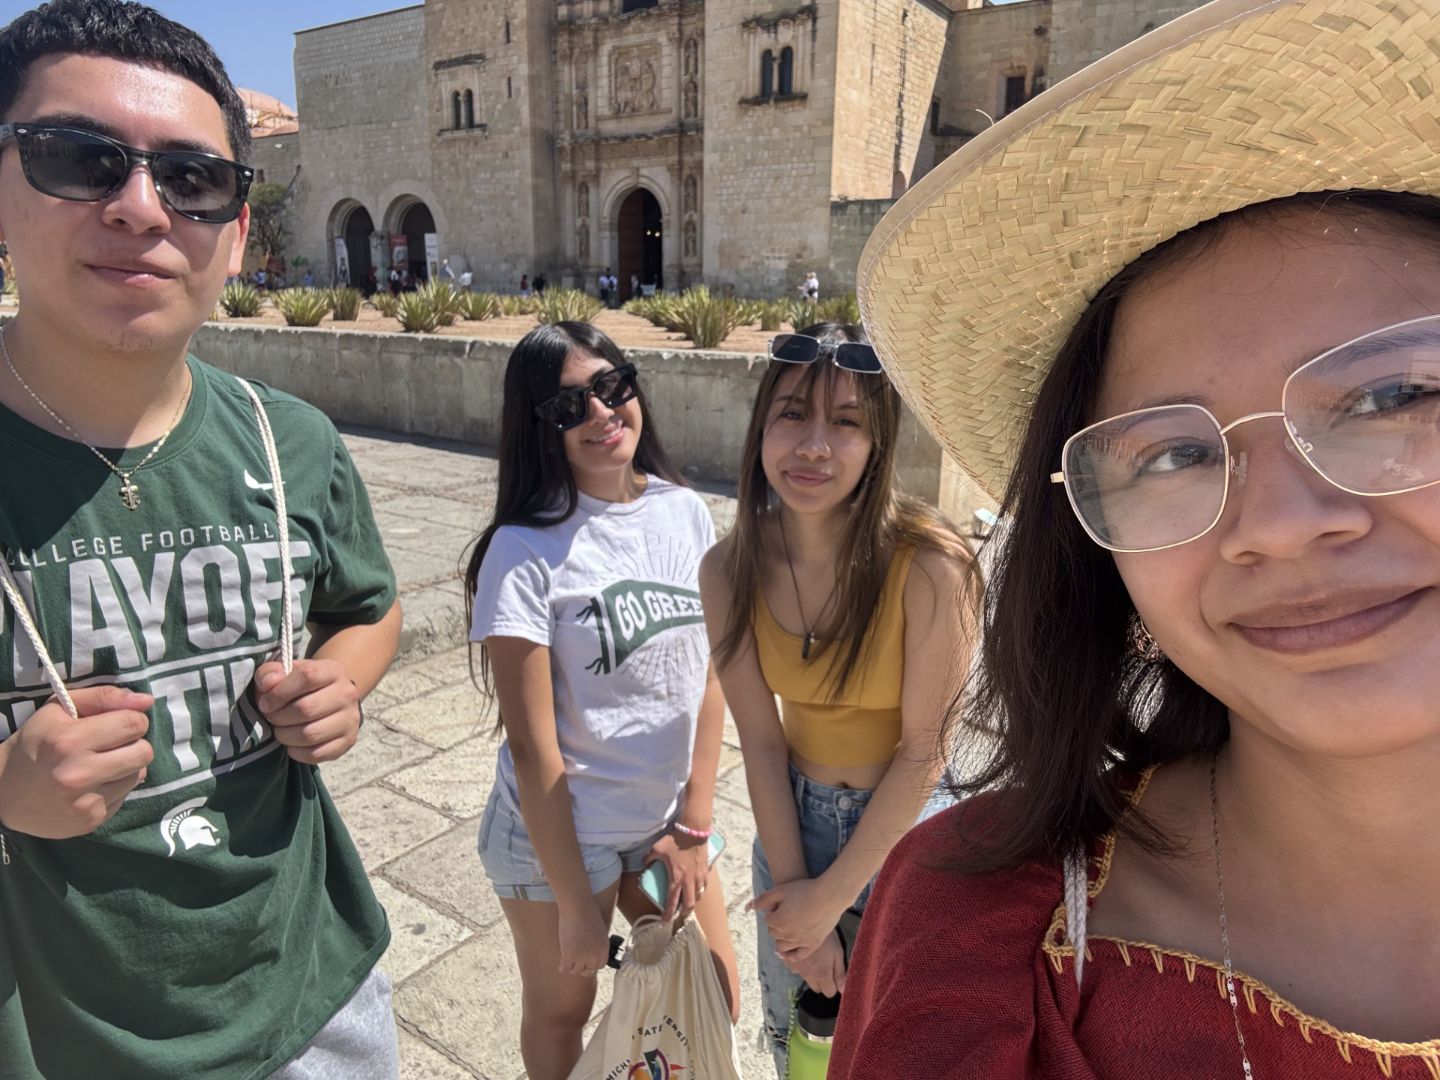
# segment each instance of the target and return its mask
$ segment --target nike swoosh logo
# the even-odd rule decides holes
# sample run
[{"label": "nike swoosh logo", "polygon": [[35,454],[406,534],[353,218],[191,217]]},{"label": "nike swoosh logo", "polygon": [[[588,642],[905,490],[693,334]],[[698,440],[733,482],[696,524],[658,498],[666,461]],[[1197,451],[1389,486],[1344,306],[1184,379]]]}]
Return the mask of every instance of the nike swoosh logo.
[{"label": "nike swoosh logo", "polygon": [[247,468],[243,474],[245,483],[247,487],[255,490],[273,490],[273,483],[262,483],[251,476]]}]

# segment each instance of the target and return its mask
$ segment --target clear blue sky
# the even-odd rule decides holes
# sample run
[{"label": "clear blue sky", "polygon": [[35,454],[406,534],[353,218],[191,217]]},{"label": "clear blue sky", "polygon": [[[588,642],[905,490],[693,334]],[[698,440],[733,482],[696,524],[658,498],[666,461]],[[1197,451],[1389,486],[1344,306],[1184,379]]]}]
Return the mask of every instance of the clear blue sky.
[{"label": "clear blue sky", "polygon": [[[269,93],[294,106],[293,35],[298,30],[408,6],[415,0],[217,0],[148,0],[152,5],[169,17],[196,30],[214,46],[235,84]],[[0,25],[7,24],[18,15],[38,5],[38,0],[0,0]]]},{"label": "clear blue sky", "polygon": [[[169,17],[196,30],[216,48],[233,81],[238,85],[269,93],[294,107],[293,34],[298,30],[408,6],[416,0],[203,0],[150,0],[151,4]],[[0,26],[5,24],[24,11],[38,5],[35,0],[0,0]]]}]

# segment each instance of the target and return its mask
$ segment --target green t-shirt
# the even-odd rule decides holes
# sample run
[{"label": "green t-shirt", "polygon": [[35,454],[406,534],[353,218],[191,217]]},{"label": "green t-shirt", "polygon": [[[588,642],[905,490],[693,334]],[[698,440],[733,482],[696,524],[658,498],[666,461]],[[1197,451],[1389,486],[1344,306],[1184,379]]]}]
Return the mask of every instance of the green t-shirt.
[{"label": "green t-shirt", "polygon": [[[0,867],[0,1072],[4,1077],[241,1078],[266,1076],[305,1045],[363,980],[389,942],[387,921],[316,768],[291,761],[256,707],[252,678],[259,664],[278,657],[281,592],[275,504],[255,412],[238,379],[191,359],[194,391],[184,417],[156,458],[132,476],[141,500],[134,511],[121,504],[119,479],[83,445],[53,436],[0,406],[0,550],[30,598],[44,642],[69,688],[112,682],[155,695],[149,738],[155,754],[147,777],[110,821],[89,836],[57,842],[8,833],[9,863]],[[395,584],[362,483],[332,424],[316,408],[257,384],[273,428],[288,503],[297,620],[346,625],[377,622],[395,601]],[[0,602],[0,740],[13,733],[51,693],[27,637]],[[144,448],[107,455],[123,468],[144,458]]]}]

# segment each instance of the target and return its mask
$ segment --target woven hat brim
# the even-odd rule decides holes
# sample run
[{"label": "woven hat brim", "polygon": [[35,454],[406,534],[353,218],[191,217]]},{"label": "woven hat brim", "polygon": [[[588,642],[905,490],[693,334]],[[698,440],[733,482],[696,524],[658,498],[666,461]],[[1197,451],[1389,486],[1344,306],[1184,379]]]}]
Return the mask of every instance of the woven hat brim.
[{"label": "woven hat brim", "polygon": [[1123,266],[1189,227],[1245,206],[1305,192],[1371,189],[1440,194],[1440,5],[1409,0],[1218,0],[1174,20],[1041,94],[959,149],[905,194],[879,223],[861,255],[856,290],[866,329],[907,403],[940,442],[992,497],[1002,495],[1037,388],[1090,300]]}]

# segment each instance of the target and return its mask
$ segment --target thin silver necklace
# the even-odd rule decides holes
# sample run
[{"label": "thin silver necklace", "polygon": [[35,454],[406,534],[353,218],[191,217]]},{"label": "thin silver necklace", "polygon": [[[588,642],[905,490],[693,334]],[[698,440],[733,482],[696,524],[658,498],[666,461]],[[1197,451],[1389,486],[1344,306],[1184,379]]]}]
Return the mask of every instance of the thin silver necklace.
[{"label": "thin silver necklace", "polygon": [[1221,850],[1218,817],[1217,773],[1218,751],[1212,756],[1209,777],[1214,848],[1219,904],[1219,916],[1225,981],[1237,1038],[1241,1050],[1243,1070],[1246,1080],[1253,1080],[1253,1072],[1239,1018],[1238,1001],[1231,958],[1221,862]]},{"label": "thin silver necklace", "polygon": [[164,445],[178,424],[193,391],[193,380],[188,386],[166,430],[138,463],[129,469],[122,470],[104,454],[85,439],[31,388],[15,367],[6,346],[4,328],[0,328],[0,352],[11,374],[19,384],[44,411],[47,415],[103,462],[121,481],[119,496],[122,503],[128,510],[135,511],[140,506],[139,487],[132,481],[132,476],[151,461]]},{"label": "thin silver necklace", "polygon": [[[783,510],[777,516],[782,537],[782,541],[795,593],[797,605],[804,634],[802,641],[802,660],[808,660],[815,641],[815,632],[806,621],[797,577],[792,561],[783,519]],[[816,624],[818,627],[819,619],[823,617],[834,597],[834,585],[822,608]]]}]

